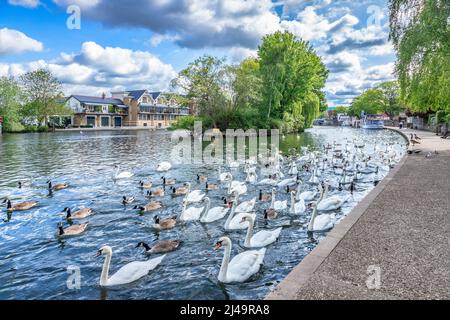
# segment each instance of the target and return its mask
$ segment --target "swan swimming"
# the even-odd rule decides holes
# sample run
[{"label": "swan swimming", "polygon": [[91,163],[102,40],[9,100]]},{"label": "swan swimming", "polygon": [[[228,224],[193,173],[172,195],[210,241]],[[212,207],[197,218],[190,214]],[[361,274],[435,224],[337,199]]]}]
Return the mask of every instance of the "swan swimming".
[{"label": "swan swimming", "polygon": [[127,284],[135,281],[143,277],[148,274],[151,270],[155,269],[161,262],[164,259],[165,255],[152,259],[145,261],[134,261],[127,264],[121,267],[116,273],[109,277],[109,270],[111,261],[112,253],[112,248],[109,246],[104,246],[97,251],[96,257],[101,255],[105,256],[105,262],[104,262],[100,278],[100,286],[104,287],[107,286],[113,286]]}]

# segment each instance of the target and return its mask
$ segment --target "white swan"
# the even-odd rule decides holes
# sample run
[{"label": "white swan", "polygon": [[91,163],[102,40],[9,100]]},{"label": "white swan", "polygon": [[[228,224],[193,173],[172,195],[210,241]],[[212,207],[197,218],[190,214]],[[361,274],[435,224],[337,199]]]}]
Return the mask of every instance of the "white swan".
[{"label": "white swan", "polygon": [[229,207],[218,206],[216,207],[210,208],[210,204],[211,202],[209,197],[205,197],[204,199],[207,203],[205,211],[203,213],[200,218],[200,222],[204,223],[208,223],[216,221],[223,218],[228,212],[230,210]]},{"label": "white swan", "polygon": [[248,183],[254,184],[257,180],[257,174],[254,172],[248,172],[246,178],[246,180],[244,180]]},{"label": "white swan", "polygon": [[297,193],[296,200],[304,199],[302,200],[306,201],[312,201],[316,196],[318,192],[319,191],[316,190],[312,191],[306,191],[299,193]]},{"label": "white swan", "polygon": [[256,203],[256,198],[253,198],[253,199],[240,203],[236,208],[236,212],[238,213],[243,212],[247,213],[253,211],[254,208]]},{"label": "white swan", "polygon": [[[232,203],[232,208],[226,221],[224,227],[227,230],[240,230],[245,229],[249,226],[248,222],[244,223],[241,223],[242,219],[242,217],[249,213],[239,213],[235,215],[236,207],[236,198]],[[256,214],[252,213],[253,214],[249,214],[256,219]]]},{"label": "white swan", "polygon": [[221,237],[217,242],[213,250],[218,250],[219,248],[224,247],[225,251],[220,270],[218,277],[219,281],[224,283],[239,282],[243,282],[249,279],[250,277],[258,272],[263,262],[266,250],[265,248],[258,250],[253,250],[245,251],[237,255],[230,261],[232,245],[231,240],[227,237]]},{"label": "white swan", "polygon": [[320,201],[319,200],[319,204],[311,204],[314,208],[308,227],[308,231],[324,231],[328,230],[332,228],[336,222],[336,217],[334,213],[330,214],[325,214],[317,215],[317,208],[320,203]]},{"label": "white swan", "polygon": [[185,197],[184,200],[188,203],[194,203],[202,201],[205,196],[205,193],[201,193],[203,192],[201,190],[197,190],[191,191],[191,185],[188,181],[186,184],[188,188],[188,193]]},{"label": "white swan", "polygon": [[295,184],[297,182],[297,178],[289,178],[285,179],[278,183],[277,186],[280,188],[285,187],[289,185]]},{"label": "white swan", "polygon": [[239,195],[244,194],[247,192],[247,187],[245,183],[246,182],[234,181],[233,182],[233,177],[230,173],[229,175],[228,194],[232,194],[234,192]]},{"label": "white swan", "polygon": [[189,204],[185,201],[183,201],[183,208],[182,212],[179,217],[180,222],[181,221],[192,221],[199,220],[202,214],[205,210],[205,206],[201,207],[191,207],[187,208],[187,204]]},{"label": "white swan", "polygon": [[278,211],[285,210],[287,207],[287,200],[281,201],[276,201],[275,197],[276,191],[276,190],[274,187],[272,190],[272,199],[271,203],[270,208],[275,210]]},{"label": "white swan", "polygon": [[289,211],[292,214],[300,214],[305,212],[306,208],[306,206],[303,198],[299,198],[301,199],[297,202],[295,202],[295,191],[291,191],[291,203]]},{"label": "white swan", "polygon": [[248,227],[246,236],[244,246],[248,248],[257,248],[264,247],[275,242],[278,238],[282,229],[282,227],[272,230],[262,230],[254,234],[253,235],[253,230],[255,221],[253,217],[247,214],[248,215],[244,215],[241,221],[242,223],[247,222],[249,223],[249,227]]},{"label": "white swan", "polygon": [[110,246],[104,246],[97,252],[96,257],[103,255],[105,256],[105,260],[102,271],[100,279],[100,286],[112,286],[125,284],[133,282],[143,277],[148,274],[148,272],[156,268],[161,262],[165,256],[165,255],[152,259],[145,261],[135,261],[127,264],[120,268],[116,273],[109,277],[109,271],[112,254],[112,250]]},{"label": "white swan", "polygon": [[326,183],[325,187],[325,191],[320,200],[317,204],[317,210],[322,211],[326,211],[335,210],[341,207],[350,197],[350,196],[343,197],[339,196],[333,196],[327,197],[328,193],[328,186]]},{"label": "white swan", "polygon": [[288,174],[291,175],[297,175],[298,173],[298,169],[296,163],[293,161],[290,166],[290,168]]},{"label": "white swan", "polygon": [[222,182],[228,181],[229,177],[230,174],[231,176],[231,173],[230,172],[226,172],[222,173],[221,171],[221,167],[219,165],[219,180]]},{"label": "white swan", "polygon": [[164,172],[170,170],[172,166],[170,162],[164,161],[160,163],[159,163],[157,167],[156,171],[160,172]]},{"label": "white swan", "polygon": [[134,175],[133,173],[128,171],[124,171],[119,173],[120,169],[120,166],[118,165],[116,165],[116,171],[114,177],[116,179],[124,179],[133,177]]},{"label": "white swan", "polygon": [[275,175],[275,179],[273,178],[274,176],[270,175],[269,178],[266,178],[259,181],[258,185],[268,185],[273,186],[277,185],[278,181]]}]

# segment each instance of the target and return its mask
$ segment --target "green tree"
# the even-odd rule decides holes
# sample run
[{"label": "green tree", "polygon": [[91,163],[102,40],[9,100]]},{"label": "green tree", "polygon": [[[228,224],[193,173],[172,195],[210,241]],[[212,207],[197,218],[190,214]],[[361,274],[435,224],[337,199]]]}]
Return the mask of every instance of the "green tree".
[{"label": "green tree", "polygon": [[349,109],[348,115],[360,117],[362,110],[367,114],[378,114],[382,113],[385,102],[383,94],[381,90],[377,89],[368,89],[359,96],[354,99]]},{"label": "green tree", "polygon": [[20,87],[16,80],[12,78],[2,77],[0,79],[0,114],[3,118],[3,127],[5,131],[21,131],[23,127],[20,122],[21,118],[21,102],[23,99],[23,95]]},{"label": "green tree", "polygon": [[341,113],[344,114],[349,112],[349,107],[345,106],[337,106],[332,110],[337,114]]},{"label": "green tree", "polygon": [[207,116],[213,119],[216,114],[220,112],[228,103],[226,95],[224,93],[222,86],[227,71],[224,63],[224,59],[219,59],[215,57],[205,55],[190,63],[187,68],[183,69],[179,74],[172,82],[173,87],[180,89],[186,93],[186,98],[190,105],[195,105],[198,109],[198,113],[203,116]]},{"label": "green tree", "polygon": [[[320,108],[321,101],[324,96],[322,92],[328,73],[328,72],[320,58],[313,50],[309,43],[301,40],[297,40],[293,34],[288,32],[277,32],[263,37],[262,44],[258,47],[262,84],[262,98],[263,106],[260,110],[266,116],[267,120],[274,118],[282,119],[286,112],[292,114],[294,109],[298,103],[303,103],[303,115],[305,119],[305,126],[308,127],[310,123],[308,115],[317,114],[316,107]],[[318,103],[311,103],[314,99]]]},{"label": "green tree", "polygon": [[47,125],[50,116],[61,115],[70,115],[71,113],[70,109],[66,108],[62,102],[61,84],[57,78],[47,69],[39,69],[35,71],[28,72],[21,76],[20,80],[26,99],[25,98],[26,103],[23,112],[24,116],[32,117],[36,117],[39,123]]},{"label": "green tree", "polygon": [[400,89],[399,85],[397,81],[387,81],[389,82],[384,82],[377,86],[376,89],[380,90],[383,96],[383,100],[382,111],[388,115],[391,119],[401,111],[405,109],[403,105],[400,100]]},{"label": "green tree", "polygon": [[425,112],[443,110],[450,114],[450,93],[448,89],[450,84],[450,26],[449,22],[450,12],[450,2],[441,0],[389,0],[390,12],[390,36],[397,52],[397,60],[396,69],[401,90],[401,98],[412,112]]}]

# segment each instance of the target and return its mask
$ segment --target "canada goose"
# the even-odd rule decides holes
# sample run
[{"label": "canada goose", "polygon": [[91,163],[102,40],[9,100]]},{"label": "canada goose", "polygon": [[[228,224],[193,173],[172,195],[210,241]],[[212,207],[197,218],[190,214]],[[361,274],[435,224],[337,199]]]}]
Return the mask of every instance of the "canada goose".
[{"label": "canada goose", "polygon": [[163,177],[160,178],[163,180],[163,185],[174,185],[176,183],[176,179],[170,179],[163,176]]},{"label": "canada goose", "polygon": [[184,195],[188,193],[189,192],[189,188],[186,186],[182,186],[184,187],[177,187],[179,188],[172,187],[171,186],[172,194],[177,196],[178,195]]},{"label": "canada goose", "polygon": [[2,202],[7,204],[7,210],[8,212],[19,211],[25,211],[30,209],[36,206],[39,203],[36,201],[28,201],[16,204],[13,207],[11,201],[8,199],[6,199]]},{"label": "canada goose", "polygon": [[133,196],[128,197],[124,196],[122,198],[122,204],[124,204],[124,205],[133,203],[135,201],[135,197]]},{"label": "canada goose", "polygon": [[197,174],[197,181],[202,182],[206,182],[208,179],[209,178],[205,175],[201,175]]},{"label": "canada goose", "polygon": [[160,209],[162,206],[161,202],[151,202],[143,206],[135,206],[134,209],[138,209],[142,212],[146,212],[153,211]]},{"label": "canada goose", "polygon": [[269,220],[273,220],[277,218],[278,214],[278,213],[275,209],[271,208],[264,210],[264,219]]},{"label": "canada goose", "polygon": [[218,185],[216,184],[211,184],[207,182],[206,183],[206,190],[209,191],[217,190],[218,189]]},{"label": "canada goose", "polygon": [[266,202],[271,201],[272,195],[268,193],[263,193],[261,189],[259,192],[259,201]]},{"label": "canada goose", "polygon": [[93,210],[90,208],[86,208],[80,209],[80,210],[73,213],[72,213],[70,208],[67,207],[62,211],[67,213],[66,218],[66,219],[70,220],[77,219],[82,219],[87,217],[93,214]]},{"label": "canada goose", "polygon": [[152,253],[164,253],[174,251],[179,247],[182,242],[181,240],[165,240],[158,242],[151,247],[147,244],[144,242],[139,242],[136,247],[137,248],[142,247],[145,249],[145,253],[149,254]]},{"label": "canada goose", "polygon": [[418,141],[413,139],[410,139],[410,141],[414,147],[416,144],[422,144]]},{"label": "canada goose", "polygon": [[419,140],[420,140],[422,139],[418,136],[416,135],[418,134],[414,134],[414,139]]},{"label": "canada goose", "polygon": [[142,189],[150,189],[152,186],[153,185],[151,181],[147,182],[139,181],[139,184]]},{"label": "canada goose", "polygon": [[155,223],[153,224],[153,228],[160,230],[164,230],[171,229],[175,227],[177,223],[176,216],[170,218],[162,219],[162,220],[158,217],[160,216],[155,216],[154,219]]},{"label": "canada goose", "polygon": [[165,190],[162,188],[158,188],[160,189],[151,190],[147,192],[147,196],[152,197],[163,197],[165,194]]},{"label": "canada goose", "polygon": [[79,224],[75,225],[72,225],[66,228],[64,228],[62,223],[61,222],[57,224],[58,230],[57,235],[60,237],[74,236],[79,235],[85,231],[88,225],[88,223]]},{"label": "canada goose", "polygon": [[31,181],[19,181],[18,183],[18,187],[19,189],[23,187],[29,187],[33,184],[32,183]]},{"label": "canada goose", "polygon": [[54,190],[56,191],[65,189],[69,187],[69,184],[67,183],[59,183],[55,185],[54,184],[53,186],[51,181],[47,181],[48,185],[48,189],[50,190]]}]

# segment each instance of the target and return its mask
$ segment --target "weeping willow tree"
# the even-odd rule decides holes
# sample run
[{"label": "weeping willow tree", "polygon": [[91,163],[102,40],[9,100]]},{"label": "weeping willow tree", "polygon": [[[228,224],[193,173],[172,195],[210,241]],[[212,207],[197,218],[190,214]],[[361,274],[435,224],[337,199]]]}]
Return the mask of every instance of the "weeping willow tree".
[{"label": "weeping willow tree", "polygon": [[282,128],[286,131],[298,131],[311,126],[314,119],[319,113],[319,108],[324,96],[322,90],[328,75],[328,71],[321,59],[315,52],[309,43],[296,38],[291,32],[277,32],[263,38],[262,42],[258,49],[258,54],[260,63],[262,105],[260,110],[268,122],[274,119],[282,119]]},{"label": "weeping willow tree", "polygon": [[446,114],[450,114],[450,65],[450,0],[390,0],[390,37],[397,52],[396,72],[398,76],[401,92],[401,99],[412,112],[427,112],[443,110]]}]

